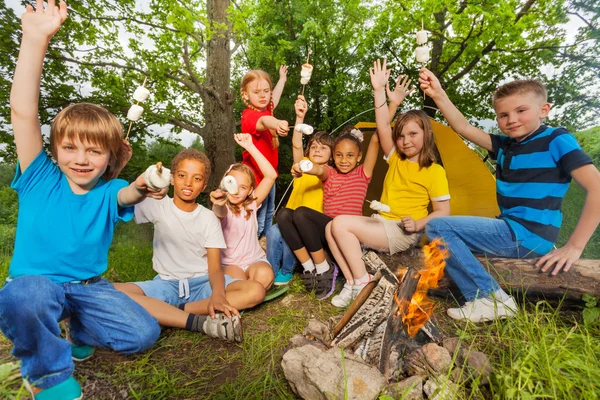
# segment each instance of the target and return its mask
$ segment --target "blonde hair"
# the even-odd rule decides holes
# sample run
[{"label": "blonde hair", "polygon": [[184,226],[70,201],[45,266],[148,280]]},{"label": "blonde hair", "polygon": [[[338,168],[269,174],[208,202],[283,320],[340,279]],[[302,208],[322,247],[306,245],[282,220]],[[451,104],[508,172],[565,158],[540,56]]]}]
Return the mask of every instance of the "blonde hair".
[{"label": "blonde hair", "polygon": [[[272,92],[273,88],[272,80],[269,74],[262,70],[251,70],[244,75],[241,81],[240,89],[242,100],[246,106],[246,107],[256,111],[258,111],[248,100],[244,98],[244,94],[247,94],[247,88],[250,83],[256,80],[266,80]],[[279,148],[279,141],[276,131],[275,133],[271,132],[272,138],[272,144],[274,148]],[[271,99],[267,108],[270,112],[271,116],[273,115],[274,104],[271,96]]]},{"label": "blonde hair", "polygon": [[52,154],[56,160],[58,147],[64,138],[71,140],[78,139],[83,142],[88,142],[97,146],[109,152],[109,164],[106,170],[102,176],[106,180],[110,179],[112,166],[119,165],[125,156],[123,149],[123,128],[121,122],[111,113],[103,107],[89,103],[78,103],[69,105],[57,114],[52,124],[50,132],[50,145]]},{"label": "blonde hair", "polygon": [[425,112],[420,110],[411,110],[399,115],[395,123],[392,135],[393,140],[399,155],[402,160],[406,159],[406,155],[401,152],[397,145],[397,141],[400,139],[403,128],[408,122],[415,121],[424,132],[423,141],[423,146],[419,155],[419,168],[426,168],[432,165],[437,159],[436,154],[434,137],[432,127],[429,118]]},{"label": "blonde hair", "polygon": [[516,80],[502,85],[497,88],[492,97],[492,103],[494,107],[497,100],[516,94],[521,94],[532,93],[543,102],[547,102],[547,91],[545,86],[541,81],[534,79],[528,79],[526,80]]},{"label": "blonde hair", "polygon": [[250,167],[244,164],[240,163],[232,164],[229,169],[224,174],[223,178],[228,175],[232,171],[239,171],[245,174],[249,177],[251,184],[251,189],[246,199],[239,205],[235,205],[230,203],[229,199],[227,197],[226,203],[227,207],[236,215],[240,215],[239,214],[242,208],[246,211],[246,221],[250,218],[253,210],[249,208],[249,205],[256,200],[253,192],[256,187],[256,179],[254,174]]}]

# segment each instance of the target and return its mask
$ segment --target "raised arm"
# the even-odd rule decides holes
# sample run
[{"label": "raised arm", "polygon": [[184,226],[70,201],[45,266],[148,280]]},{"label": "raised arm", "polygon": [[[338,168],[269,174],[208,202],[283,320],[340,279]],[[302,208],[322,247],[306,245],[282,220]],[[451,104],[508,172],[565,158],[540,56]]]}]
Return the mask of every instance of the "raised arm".
[{"label": "raised arm", "polygon": [[454,105],[450,100],[444,90],[443,90],[439,81],[431,71],[423,67],[420,71],[419,80],[420,86],[426,95],[431,97],[439,108],[442,113],[455,132],[472,142],[492,152],[492,142],[489,134],[471,125],[460,111]]},{"label": "raised arm", "polygon": [[386,82],[386,90],[389,101],[388,110],[390,123],[396,113],[397,108],[401,105],[405,98],[412,94],[416,90],[415,86],[410,87],[412,80],[409,79],[408,75],[400,75],[397,80],[395,89],[392,91],[389,86],[389,82]]},{"label": "raised arm", "polygon": [[386,60],[383,61],[383,66],[379,60],[375,60],[373,68],[370,71],[371,82],[374,90],[374,99],[376,123],[379,139],[382,148],[385,156],[387,156],[395,146],[392,136],[392,130],[390,124],[390,114],[387,107],[386,94],[386,89],[388,82],[390,71],[386,69]]},{"label": "raised arm", "polygon": [[281,65],[279,71],[279,79],[276,85],[273,90],[272,95],[272,99],[274,107],[272,108],[276,108],[280,100],[287,78],[288,69],[286,65]]},{"label": "raised arm", "polygon": [[363,165],[364,172],[367,177],[371,177],[376,163],[379,150],[379,146],[378,133],[376,130],[371,137],[367,151],[365,157]]},{"label": "raised arm", "polygon": [[43,62],[49,41],[58,30],[67,17],[66,3],[61,2],[59,8],[55,4],[55,0],[48,0],[47,6],[44,11],[43,1],[39,0],[36,3],[36,12],[30,4],[26,8],[26,12],[21,16],[23,34],[10,97],[11,115],[17,154],[20,165],[21,171],[25,170],[42,149],[43,144],[39,119],[38,105]]},{"label": "raised arm", "polygon": [[268,195],[277,177],[277,173],[271,164],[261,152],[255,146],[252,141],[251,135],[242,133],[238,133],[234,135],[235,141],[249,153],[255,160],[263,176],[263,178],[254,191],[254,197],[255,195],[257,205],[260,205]]},{"label": "raised arm", "polygon": [[[293,160],[295,164],[302,160],[304,156],[304,152],[302,142],[303,134],[296,129],[294,129],[292,139],[292,144]],[[295,126],[303,123],[305,115],[307,111],[307,104],[303,95],[299,95],[294,105],[296,114]]]}]

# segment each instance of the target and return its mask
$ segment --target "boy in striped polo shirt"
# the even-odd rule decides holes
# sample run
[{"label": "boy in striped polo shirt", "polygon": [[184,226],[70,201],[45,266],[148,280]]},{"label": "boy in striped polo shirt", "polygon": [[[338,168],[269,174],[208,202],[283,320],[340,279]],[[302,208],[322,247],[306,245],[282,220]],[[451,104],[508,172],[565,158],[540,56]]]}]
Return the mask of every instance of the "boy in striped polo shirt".
[{"label": "boy in striped polo shirt", "polygon": [[[419,82],[426,95],[432,98],[454,130],[472,142],[488,150],[497,161],[496,174],[497,199],[501,213],[496,219],[464,216],[435,218],[428,223],[426,233],[430,239],[442,237],[450,250],[446,270],[462,292],[467,302],[463,307],[448,309],[448,315],[455,319],[470,319],[473,323],[515,316],[516,306],[514,299],[504,292],[471,252],[510,258],[540,258],[536,264],[544,273],[552,268],[552,276],[567,270],[579,259],[584,248],[600,221],[600,173],[591,160],[581,149],[575,138],[563,128],[552,128],[541,124],[550,111],[545,85],[536,80],[518,80],[500,86],[493,95],[493,103],[499,128],[504,135],[488,134],[470,124],[451,102],[435,76],[424,67],[420,72]],[[561,204],[572,178],[587,192],[584,208],[574,231],[563,248],[552,250],[562,222]]]}]

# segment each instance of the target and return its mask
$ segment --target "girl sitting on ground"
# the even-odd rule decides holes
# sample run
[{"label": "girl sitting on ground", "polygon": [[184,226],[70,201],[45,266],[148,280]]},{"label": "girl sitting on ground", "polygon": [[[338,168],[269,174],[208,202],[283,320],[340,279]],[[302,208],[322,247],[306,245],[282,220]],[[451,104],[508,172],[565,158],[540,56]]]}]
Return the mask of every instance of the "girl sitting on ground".
[{"label": "girl sitting on ground", "polygon": [[297,178],[304,174],[315,175],[323,182],[324,193],[323,204],[323,213],[304,206],[298,207],[292,214],[291,219],[278,216],[277,220],[284,238],[302,265],[304,270],[302,277],[308,290],[314,290],[317,298],[322,300],[332,295],[335,288],[335,282],[338,272],[337,267],[327,261],[324,246],[327,247],[326,231],[330,222],[338,215],[362,215],[362,205],[365,199],[368,185],[371,179],[378,152],[378,144],[377,135],[373,135],[367,151],[364,164],[358,165],[362,157],[361,146],[363,133],[355,129],[338,137],[335,141],[333,153],[335,168],[328,165],[313,164],[311,169],[302,171],[298,162],[292,166],[292,173]]},{"label": "girl sitting on ground", "polygon": [[[292,192],[285,208],[279,211],[277,218],[291,222],[293,211],[300,206],[304,206],[322,213],[323,209],[323,183],[317,176],[306,174],[294,180]],[[267,259],[273,267],[275,272],[274,286],[288,285],[293,275],[293,270],[297,261],[296,257],[283,238],[278,224],[274,224],[267,232]],[[295,163],[305,160],[310,160],[313,164],[322,165],[327,164],[331,161],[334,143],[333,137],[324,132],[316,132],[309,140],[305,151],[303,153],[302,140],[303,134],[298,130],[294,130],[292,138],[293,158]],[[305,97],[300,95],[295,103],[296,115],[296,125],[303,123],[307,108]]]},{"label": "girl sitting on ground", "polygon": [[269,194],[277,176],[275,169],[253,143],[251,135],[247,134],[235,134],[235,141],[253,157],[263,176],[260,184],[256,185],[255,177],[252,171],[247,165],[240,163],[233,164],[225,174],[234,178],[238,187],[237,193],[229,193],[218,189],[210,193],[210,197],[213,204],[213,211],[220,220],[226,245],[221,251],[221,261],[224,267],[224,273],[234,279],[253,280],[261,283],[266,291],[271,285],[274,278],[274,273],[259,242],[257,233],[258,229],[257,211]]},{"label": "girl sitting on ground", "polygon": [[[419,110],[412,110],[400,115],[397,119],[393,131],[390,125],[390,115],[395,114],[382,106],[386,103],[386,88],[393,111],[413,91],[409,89],[410,82],[406,76],[401,83],[401,76],[394,92],[390,91],[388,84],[389,71],[377,61],[370,71],[376,109],[376,122],[382,148],[389,166],[384,182],[381,202],[389,206],[390,211],[375,213],[371,217],[355,216],[340,216],[335,218],[331,227],[331,235],[327,237],[330,249],[345,277],[346,282],[341,292],[332,299],[332,304],[338,307],[346,307],[372,278],[366,270],[362,255],[361,244],[373,249],[391,254],[406,250],[419,242],[428,220],[436,217],[449,215],[450,208],[448,184],[444,170],[440,165],[435,163],[434,140],[431,124],[426,114]],[[428,207],[431,202],[433,213],[428,214]]]}]

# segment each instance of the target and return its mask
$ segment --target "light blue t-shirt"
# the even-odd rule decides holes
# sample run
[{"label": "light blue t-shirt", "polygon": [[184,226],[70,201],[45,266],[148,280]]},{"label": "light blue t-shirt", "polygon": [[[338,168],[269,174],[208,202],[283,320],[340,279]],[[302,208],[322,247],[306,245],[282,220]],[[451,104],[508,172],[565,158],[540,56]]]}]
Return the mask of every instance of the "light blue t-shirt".
[{"label": "light blue t-shirt", "polygon": [[129,184],[125,180],[113,179],[107,182],[102,179],[86,194],[78,195],[72,192],[66,177],[42,150],[23,173],[17,163],[15,178],[10,186],[18,192],[19,206],[14,253],[8,274],[14,278],[25,275],[43,275],[57,283],[88,279],[100,275],[106,271],[108,262],[108,252],[112,239],[115,225],[120,220],[127,221],[133,218],[134,207],[119,208],[117,199],[118,191]]}]

